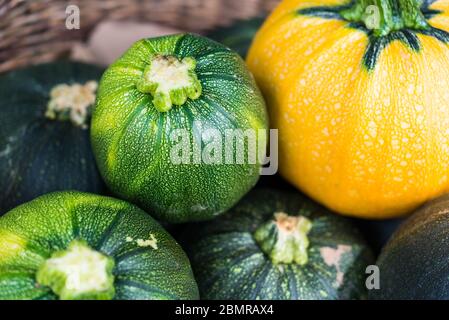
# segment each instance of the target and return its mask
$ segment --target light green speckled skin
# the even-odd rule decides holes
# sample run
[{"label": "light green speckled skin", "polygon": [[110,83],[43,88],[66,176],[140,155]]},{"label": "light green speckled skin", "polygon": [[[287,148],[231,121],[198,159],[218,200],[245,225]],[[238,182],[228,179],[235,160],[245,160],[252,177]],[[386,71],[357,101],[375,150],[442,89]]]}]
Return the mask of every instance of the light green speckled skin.
[{"label": "light green speckled skin", "polygon": [[[372,253],[353,225],[345,218],[331,214],[325,209],[296,193],[283,193],[268,189],[254,190],[236,206],[227,213],[213,221],[194,226],[185,238],[195,275],[199,286],[201,299],[277,299],[281,300],[300,299],[357,299],[365,297],[365,267],[373,262]],[[301,214],[312,221],[312,228],[308,236],[310,244],[307,250],[308,262],[302,266],[295,264],[273,264],[256,243],[252,233],[266,221],[272,219],[273,213],[281,211],[293,215]],[[328,252],[342,246],[350,246],[350,250],[343,253],[336,265],[324,260],[321,252],[323,247]],[[338,270],[342,275],[342,283],[338,283]]]},{"label": "light green speckled skin", "polygon": [[[35,277],[39,266],[56,251],[65,250],[70,242],[75,239],[84,240],[92,248],[113,258],[116,263],[113,272],[115,279],[114,284],[116,292],[114,299],[198,299],[198,291],[196,283],[193,277],[189,261],[182,249],[170,235],[150,216],[138,208],[123,201],[86,193],[74,192],[58,192],[39,197],[10,211],[0,219],[0,299],[57,299],[48,287],[37,285]],[[157,248],[138,246],[135,241],[127,241],[127,237],[147,239],[151,232],[157,240]]]},{"label": "light green speckled skin", "polygon": [[[203,129],[217,129],[224,138],[224,129],[267,129],[268,125],[265,103],[255,83],[244,62],[236,53],[217,43],[202,37],[188,34],[170,36],[138,41],[118,60],[108,68],[101,81],[93,116],[91,140],[101,174],[108,185],[116,194],[137,204],[152,213],[158,218],[170,222],[180,222],[210,219],[233,206],[258,181],[260,164],[249,164],[247,160],[242,164],[173,164],[170,158],[170,151],[176,143],[169,138],[174,129],[185,129],[192,133],[190,137],[191,145],[200,140],[199,132],[193,129],[194,120],[201,122]],[[152,95],[138,92],[136,85],[151,57],[157,54],[174,55],[181,59],[185,57],[193,57],[197,63],[195,71],[202,86],[202,95],[196,100],[189,99],[183,106],[174,106],[169,112],[158,112],[152,104]]]}]

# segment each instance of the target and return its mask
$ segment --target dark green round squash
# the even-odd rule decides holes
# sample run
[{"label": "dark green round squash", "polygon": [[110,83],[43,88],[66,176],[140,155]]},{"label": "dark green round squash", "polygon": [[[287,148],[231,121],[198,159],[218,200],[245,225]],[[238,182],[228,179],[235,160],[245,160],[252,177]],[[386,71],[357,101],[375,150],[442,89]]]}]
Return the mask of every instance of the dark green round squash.
[{"label": "dark green round squash", "polygon": [[297,193],[278,192],[272,189],[260,189],[253,191],[236,206],[225,214],[212,221],[191,227],[184,238],[198,284],[202,299],[357,299],[365,296],[365,269],[373,260],[372,253],[356,229],[347,219],[330,213],[325,209]]},{"label": "dark green round squash", "polygon": [[[105,72],[100,83],[97,102],[93,113],[91,138],[95,156],[101,173],[106,183],[115,194],[137,204],[162,220],[173,223],[210,219],[230,208],[255,185],[259,177],[261,162],[259,151],[265,152],[268,124],[265,104],[261,94],[244,62],[239,55],[219,43],[200,36],[188,34],[180,34],[138,41]],[[247,143],[247,134],[254,134],[253,144]]]},{"label": "dark green round squash", "polygon": [[150,216],[138,208],[126,202],[107,197],[78,192],[56,192],[42,196],[17,207],[0,218],[0,299],[130,299],[198,299],[198,291],[187,256],[173,238]]},{"label": "dark green round squash", "polygon": [[239,20],[228,26],[217,28],[209,32],[206,36],[216,41],[221,43],[235,51],[241,56],[245,58],[254,37],[257,31],[258,31],[265,19],[264,17],[257,17],[246,20]]},{"label": "dark green round squash", "polygon": [[[0,214],[4,213],[16,206],[48,192],[70,189],[98,193],[104,192],[104,184],[97,169],[91,148],[89,133],[89,108],[95,98],[95,82],[101,78],[102,70],[95,66],[78,63],[62,62],[35,66],[13,72],[0,76],[0,191]],[[76,107],[87,114],[76,112],[71,104],[77,98]],[[75,87],[76,83],[83,86]],[[70,109],[75,111],[70,115]],[[61,105],[62,109],[55,110]],[[77,97],[80,92],[83,96]]]},{"label": "dark green round squash", "polygon": [[370,290],[370,299],[408,299],[412,300],[433,299],[449,300],[449,194],[428,203],[419,209],[401,225],[383,249],[377,261],[380,275],[380,288],[376,290]]}]

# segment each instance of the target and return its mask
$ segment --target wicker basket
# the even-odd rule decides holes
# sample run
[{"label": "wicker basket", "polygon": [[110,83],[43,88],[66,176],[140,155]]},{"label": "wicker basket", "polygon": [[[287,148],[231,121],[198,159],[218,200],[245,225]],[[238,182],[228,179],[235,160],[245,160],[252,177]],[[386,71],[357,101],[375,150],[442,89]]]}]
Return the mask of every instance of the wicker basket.
[{"label": "wicker basket", "polygon": [[[75,43],[85,40],[94,26],[103,19],[145,21],[158,23],[188,31],[200,33],[218,26],[228,25],[236,20],[245,19],[261,15],[273,8],[279,0],[76,0],[72,1],[52,0],[0,0],[0,73],[22,66],[51,61],[68,54]],[[80,10],[80,29],[69,30],[65,27],[66,15],[66,9],[68,5],[77,5]]]}]

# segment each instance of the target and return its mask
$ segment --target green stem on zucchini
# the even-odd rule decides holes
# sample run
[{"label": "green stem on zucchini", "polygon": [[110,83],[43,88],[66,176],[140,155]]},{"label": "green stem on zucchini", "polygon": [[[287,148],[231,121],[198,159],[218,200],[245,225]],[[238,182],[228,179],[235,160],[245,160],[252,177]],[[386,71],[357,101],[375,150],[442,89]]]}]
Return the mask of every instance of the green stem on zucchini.
[{"label": "green stem on zucchini", "polygon": [[353,6],[340,12],[341,16],[349,21],[356,22],[361,22],[365,24],[367,28],[372,30],[376,36],[383,36],[387,35],[391,32],[403,29],[422,30],[429,29],[429,25],[421,10],[422,0],[357,0]]},{"label": "green stem on zucchini", "polygon": [[181,60],[174,56],[170,55],[156,55],[151,58],[150,64],[145,67],[142,77],[136,84],[137,89],[141,92],[151,94],[153,98],[153,104],[158,111],[163,112],[169,111],[173,105],[181,106],[186,102],[188,98],[194,100],[200,97],[202,90],[201,84],[195,72],[196,64],[196,60],[191,57],[186,57]]},{"label": "green stem on zucchini", "polygon": [[44,286],[50,287],[55,294],[62,300],[78,300],[82,299],[95,300],[110,300],[115,296],[114,281],[114,277],[112,273],[114,266],[114,260],[107,256],[90,248],[85,242],[79,240],[75,240],[70,243],[67,249],[55,253],[41,265],[37,273],[36,278],[38,284]]},{"label": "green stem on zucchini", "polygon": [[309,241],[307,235],[312,227],[312,222],[304,216],[290,216],[282,212],[278,212],[274,214],[274,220],[269,221],[258,228],[254,234],[254,238],[264,253],[268,255],[274,264],[286,264],[295,263],[301,265],[306,264],[308,259],[307,249],[309,245]]},{"label": "green stem on zucchini", "polygon": [[45,116],[50,119],[64,121],[70,120],[75,125],[83,128],[87,128],[87,123],[90,113],[90,107],[95,103],[96,95],[95,95],[98,85],[97,81],[87,81],[84,85],[76,83],[71,85],[65,84],[60,84],[53,87],[50,93],[50,99],[47,105]]}]

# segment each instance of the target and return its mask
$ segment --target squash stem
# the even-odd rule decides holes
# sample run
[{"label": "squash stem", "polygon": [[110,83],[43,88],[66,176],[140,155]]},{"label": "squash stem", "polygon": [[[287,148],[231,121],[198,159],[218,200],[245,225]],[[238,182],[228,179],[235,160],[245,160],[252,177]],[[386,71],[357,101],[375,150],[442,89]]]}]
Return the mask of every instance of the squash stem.
[{"label": "squash stem", "polygon": [[274,214],[274,219],[264,224],[255,231],[254,238],[264,253],[268,255],[274,264],[286,264],[295,263],[301,265],[306,264],[308,259],[307,249],[309,245],[309,241],[307,235],[312,227],[312,222],[304,216],[290,216],[282,212],[278,212]]},{"label": "squash stem", "polygon": [[41,265],[37,273],[36,278],[39,285],[50,287],[55,294],[62,300],[80,300],[84,299],[93,300],[109,300],[113,298],[115,294],[114,284],[113,286],[114,278],[112,271],[114,267],[114,262],[112,258],[105,255],[90,248],[85,242],[78,240],[74,240],[70,244],[67,250],[63,250],[55,253]]},{"label": "squash stem", "polygon": [[367,29],[373,30],[373,34],[377,36],[385,36],[392,32],[403,29],[422,30],[426,30],[430,28],[428,23],[421,10],[422,0],[357,0],[352,7],[342,10],[340,13],[342,17],[351,22],[364,23]]},{"label": "squash stem", "polygon": [[153,98],[152,102],[155,108],[161,112],[167,112],[175,105],[181,106],[186,102],[188,98],[194,100],[200,97],[202,90],[201,84],[195,72],[196,64],[196,60],[191,57],[186,57],[181,60],[174,56],[170,55],[156,55],[151,58],[150,64],[146,66],[141,77],[136,84],[137,89],[141,92],[151,94]]},{"label": "squash stem", "polygon": [[90,116],[90,107],[95,103],[96,95],[95,93],[99,84],[95,81],[89,81],[83,85],[78,83],[72,84],[60,84],[55,86],[50,93],[50,99],[47,105],[45,116],[49,119],[63,121],[69,120],[76,126],[86,129],[88,120]]}]

